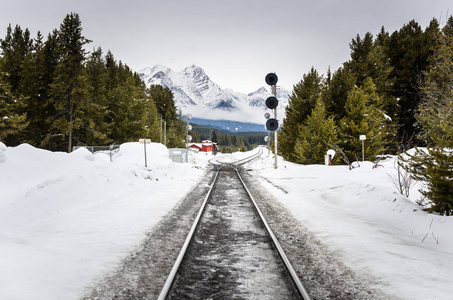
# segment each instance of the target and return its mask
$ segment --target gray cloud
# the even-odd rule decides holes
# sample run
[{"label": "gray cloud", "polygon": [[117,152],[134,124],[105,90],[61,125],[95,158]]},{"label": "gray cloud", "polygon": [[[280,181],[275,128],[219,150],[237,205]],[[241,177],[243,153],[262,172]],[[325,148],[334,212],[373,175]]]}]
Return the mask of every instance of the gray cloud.
[{"label": "gray cloud", "polygon": [[382,25],[391,33],[413,18],[426,28],[432,18],[445,19],[451,5],[451,1],[413,0],[374,1],[364,0],[319,0],[315,1],[297,0],[270,1],[266,0],[198,0],[194,1],[182,0],[130,0],[126,1],[96,0],[65,1],[59,0],[3,0],[0,12],[0,37],[4,37],[9,23],[30,29],[33,35],[40,29],[44,35],[58,27],[67,13],[76,12],[81,16],[85,36],[93,41],[90,47],[101,46],[105,52],[110,49],[115,56],[137,71],[143,67],[163,64],[178,70],[194,63],[204,68],[209,76],[221,86],[244,92],[250,92],[264,85],[264,76],[269,72],[278,72],[281,86],[291,89],[313,65],[321,73],[325,73],[330,65],[333,71],[349,58],[349,43],[357,34],[364,35],[367,31],[377,35]]}]

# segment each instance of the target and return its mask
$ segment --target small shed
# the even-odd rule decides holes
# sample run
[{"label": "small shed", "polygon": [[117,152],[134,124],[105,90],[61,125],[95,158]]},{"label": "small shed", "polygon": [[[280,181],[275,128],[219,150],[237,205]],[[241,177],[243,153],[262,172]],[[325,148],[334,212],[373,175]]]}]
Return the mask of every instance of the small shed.
[{"label": "small shed", "polygon": [[205,152],[212,152],[213,148],[213,144],[212,141],[208,140],[204,140],[203,142],[202,140],[202,150],[200,151]]},{"label": "small shed", "polygon": [[169,157],[173,162],[178,163],[187,163],[188,161],[188,151],[187,149],[179,148],[173,148],[169,149]]},{"label": "small shed", "polygon": [[194,150],[197,152],[198,151],[202,151],[202,146],[201,144],[197,144],[193,143],[194,144],[190,144],[188,147],[189,149]]}]

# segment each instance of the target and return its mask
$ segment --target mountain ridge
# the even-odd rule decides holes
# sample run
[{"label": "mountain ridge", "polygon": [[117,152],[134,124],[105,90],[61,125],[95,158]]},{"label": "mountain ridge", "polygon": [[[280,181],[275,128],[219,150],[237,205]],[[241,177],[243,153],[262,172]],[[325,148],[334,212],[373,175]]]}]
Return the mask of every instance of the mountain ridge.
[{"label": "mountain ridge", "polygon": [[[203,119],[220,120],[228,120],[250,123],[264,124],[265,120],[263,116],[266,111],[270,111],[265,107],[265,100],[272,95],[264,86],[250,93],[246,94],[223,88],[216,83],[212,81],[206,72],[200,67],[193,64],[185,68],[181,72],[177,72],[163,65],[158,65],[141,69],[138,73],[148,88],[155,83],[164,87],[168,87],[174,94],[175,105],[180,107],[185,115],[189,113],[195,117]],[[281,88],[278,98],[280,102],[279,108],[283,108],[287,105],[289,92]],[[280,109],[279,115],[283,117],[282,111],[285,111]]]}]

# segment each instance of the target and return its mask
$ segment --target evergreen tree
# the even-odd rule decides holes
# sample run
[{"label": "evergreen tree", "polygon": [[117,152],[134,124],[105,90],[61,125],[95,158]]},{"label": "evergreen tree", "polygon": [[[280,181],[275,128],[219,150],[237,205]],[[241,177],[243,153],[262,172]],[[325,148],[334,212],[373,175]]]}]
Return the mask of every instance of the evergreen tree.
[{"label": "evergreen tree", "polygon": [[170,147],[184,147],[183,141],[185,140],[185,134],[182,129],[184,124],[177,116],[173,93],[168,87],[164,87],[160,85],[151,85],[149,90],[151,99],[153,100],[156,106],[158,113],[163,119],[166,123],[167,127],[167,145]]},{"label": "evergreen tree", "polygon": [[82,35],[82,28],[80,18],[78,14],[72,13],[65,17],[60,27],[58,38],[58,47],[59,61],[55,69],[54,80],[51,86],[50,94],[52,103],[56,111],[55,115],[49,117],[48,121],[51,123],[51,131],[45,139],[45,143],[58,149],[63,149],[63,145],[66,145],[68,153],[72,151],[74,140],[79,138],[76,131],[80,131],[85,123],[92,121],[85,118],[85,110],[89,109],[88,94],[88,86],[86,78],[83,73],[83,64],[86,59],[86,53],[84,49],[84,45],[91,42]]},{"label": "evergreen tree", "polygon": [[349,69],[348,63],[344,63],[342,67],[337,70],[332,76],[325,88],[323,94],[322,94],[326,108],[328,114],[333,115],[335,120],[338,121],[345,116],[345,104],[349,93],[353,88],[356,84],[356,79],[352,72]]},{"label": "evergreen tree", "polygon": [[19,25],[16,25],[13,32],[10,24],[7,30],[7,34],[4,40],[1,40],[1,47],[3,54],[4,64],[2,70],[8,74],[7,80],[12,93],[16,95],[20,94],[20,91],[18,91],[19,83],[23,74],[24,63],[25,57],[33,50],[33,41],[30,37],[30,33],[27,28],[24,32]]},{"label": "evergreen tree", "polygon": [[9,137],[12,135],[16,134],[24,129],[28,125],[26,122],[26,114],[18,114],[17,112],[21,110],[18,106],[22,103],[17,101],[17,100],[10,90],[9,84],[5,78],[5,72],[2,72],[3,66],[3,61],[4,60],[0,59],[0,141],[10,146]]},{"label": "evergreen tree", "polygon": [[146,107],[145,109],[146,117],[145,127],[148,126],[147,128],[146,135],[147,137],[151,138],[152,141],[156,142],[160,141],[160,118],[157,109],[153,100],[148,95],[146,99]]},{"label": "evergreen tree", "polygon": [[384,142],[386,129],[384,112],[382,110],[382,98],[376,92],[376,88],[370,78],[365,81],[364,87],[355,88],[349,93],[345,108],[346,112],[346,116],[340,121],[340,135],[341,145],[345,153],[351,161],[355,158],[361,157],[362,148],[362,144],[358,137],[361,135],[366,135],[365,150],[365,155],[368,160],[373,159],[376,155],[381,154],[384,150]]},{"label": "evergreen tree", "polygon": [[9,130],[7,141],[8,145],[18,145],[23,139],[24,131],[27,126],[22,126],[17,124],[27,124],[29,123],[21,119],[27,116],[27,102],[28,98],[19,88],[19,84],[24,73],[25,59],[31,52],[33,48],[33,42],[30,37],[30,33],[27,28],[24,32],[18,24],[13,31],[10,24],[7,29],[7,34],[4,40],[1,40],[2,60],[2,66],[0,70],[3,84],[10,94],[5,99],[6,103],[9,103],[8,108],[10,115],[9,117],[5,116],[6,123],[9,123],[11,128],[16,128]]},{"label": "evergreen tree", "polygon": [[399,114],[398,104],[395,97],[392,95],[393,87],[393,78],[390,76],[393,69],[384,52],[384,47],[387,43],[388,36],[382,27],[381,32],[375,42],[370,32],[368,32],[362,40],[359,35],[350,45],[351,51],[351,59],[348,64],[348,66],[356,79],[356,86],[362,86],[367,78],[371,78],[376,86],[377,93],[382,97],[383,103],[383,108],[389,117],[396,122]]},{"label": "evergreen tree", "polygon": [[[415,118],[420,100],[420,95],[419,91],[420,83],[420,75],[426,68],[428,63],[429,47],[426,37],[419,24],[414,19],[400,29],[391,34],[385,47],[385,52],[390,61],[392,68],[391,76],[394,82],[392,95],[398,100],[399,110],[399,115],[398,119],[399,125],[398,135],[401,140],[404,136],[410,138],[413,136],[417,137],[421,130],[421,126],[417,122]],[[405,143],[408,141],[401,141]]]},{"label": "evergreen tree", "polygon": [[168,122],[176,119],[176,110],[173,93],[168,87],[164,87],[160,85],[151,85],[149,89],[150,91],[150,95],[154,102],[157,108],[158,112],[162,117],[162,118]]},{"label": "evergreen tree", "polygon": [[316,105],[312,112],[300,128],[295,147],[295,152],[296,158],[295,162],[305,164],[324,163],[324,156],[329,148],[327,144],[332,143],[337,144],[337,128],[334,121],[333,116],[327,117],[324,104],[320,98],[318,98]]},{"label": "evergreen tree", "polygon": [[217,135],[215,130],[212,130],[211,137],[211,141],[215,143],[217,143]]},{"label": "evergreen tree", "polygon": [[350,53],[351,59],[349,66],[355,77],[357,81],[357,85],[362,85],[365,79],[369,77],[372,77],[370,73],[376,66],[373,65],[375,62],[370,61],[369,56],[373,48],[373,37],[371,33],[367,32],[362,40],[359,34],[350,44],[351,54]]},{"label": "evergreen tree", "polygon": [[423,95],[420,111],[417,117],[428,137],[429,146],[428,153],[418,149],[414,155],[410,156],[410,160],[406,160],[406,167],[415,179],[425,182],[427,186],[427,190],[421,190],[422,194],[432,201],[432,205],[428,210],[451,216],[453,212],[453,154],[452,150],[453,146],[453,53],[453,36],[444,29],[445,35],[438,33],[438,45],[433,52],[432,64],[425,73],[426,79],[425,83],[422,89]]},{"label": "evergreen tree", "polygon": [[113,88],[109,94],[109,103],[110,101],[109,111],[113,124],[110,138],[114,141],[115,144],[125,142],[136,141],[140,138],[143,138],[148,132],[145,126],[150,126],[146,124],[147,118],[147,113],[146,109],[147,97],[144,87],[141,85],[137,85],[137,83],[129,69],[119,62],[115,75],[122,79],[117,81],[122,83]]},{"label": "evergreen tree", "polygon": [[453,147],[453,92],[453,37],[448,38],[440,35],[437,48],[432,59],[433,63],[425,73],[426,80],[424,85],[421,89],[423,93],[423,100],[420,106],[420,112],[416,117],[422,125],[424,130],[427,134],[434,145],[438,145],[442,147]]},{"label": "evergreen tree", "polygon": [[443,35],[447,38],[452,38],[453,36],[453,15],[451,15],[448,19],[446,24],[442,30]]},{"label": "evergreen tree", "polygon": [[92,52],[85,66],[85,75],[89,84],[88,93],[89,102],[87,109],[85,109],[85,121],[78,135],[81,142],[86,145],[107,145],[112,141],[108,139],[108,137],[112,124],[105,121],[104,117],[107,113],[107,109],[108,105],[106,96],[107,92],[106,83],[106,72],[104,62],[102,55],[102,49],[98,48]]},{"label": "evergreen tree", "polygon": [[279,138],[279,149],[284,158],[289,161],[295,161],[296,157],[295,156],[294,149],[300,125],[302,124],[311,113],[316,104],[317,99],[321,96],[323,79],[313,67],[309,74],[304,75],[302,80],[297,84],[295,85],[292,93],[289,98],[289,103],[285,110],[286,112],[286,116],[281,127]]},{"label": "evergreen tree", "polygon": [[47,134],[49,127],[46,121],[47,117],[48,97],[49,82],[45,80],[49,78],[46,73],[46,68],[45,66],[48,62],[44,54],[44,49],[45,45],[43,41],[43,37],[39,31],[33,45],[33,50],[26,55],[23,62],[23,70],[18,89],[25,98],[27,102],[27,119],[30,124],[23,133],[21,141],[25,141],[35,146],[40,146],[42,140]]}]

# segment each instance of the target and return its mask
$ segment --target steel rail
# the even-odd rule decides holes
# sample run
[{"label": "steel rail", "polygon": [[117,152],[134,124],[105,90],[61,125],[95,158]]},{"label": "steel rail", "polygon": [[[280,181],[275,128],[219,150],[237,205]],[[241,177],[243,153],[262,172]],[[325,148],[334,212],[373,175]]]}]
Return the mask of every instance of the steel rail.
[{"label": "steel rail", "polygon": [[[299,293],[304,300],[311,300],[309,295],[287,257],[277,238],[268,224],[254,199],[242,178],[238,170],[238,166],[243,164],[258,157],[262,154],[262,148],[258,153],[230,164],[231,165],[236,164],[233,168],[236,172],[242,184],[253,204],[255,209],[263,223],[267,232],[275,246],[279,255],[283,261]],[[225,162],[220,166],[210,161],[209,162],[217,167],[217,171],[214,179],[204,200],[196,218],[176,260],[170,272],[158,298],[158,300],[165,300],[172,285],[185,254],[200,220],[217,179],[219,172],[225,166]],[[245,161],[238,164],[236,163],[243,161]]]},{"label": "steel rail", "polygon": [[269,225],[265,219],[255,200],[251,194],[245,183],[240,175],[240,173],[236,167],[235,170],[242,184],[253,204],[268,233],[277,249],[277,250],[285,265],[293,281],[296,286],[299,293],[304,300],[312,300],[299,278],[291,263],[287,257],[277,238],[273,232]]},{"label": "steel rail", "polygon": [[229,164],[236,166],[235,167],[237,168],[240,165],[242,165],[260,156],[263,152],[262,147],[260,147],[259,151],[257,153],[245,158],[244,158]]},{"label": "steel rail", "polygon": [[169,291],[171,287],[177,272],[182,261],[195,231],[201,218],[203,212],[207,203],[208,199],[217,180],[217,178],[221,168],[217,166],[217,171],[214,179],[204,200],[196,218],[183,245],[177,258],[159,295],[158,300],[163,300],[166,298]]}]

